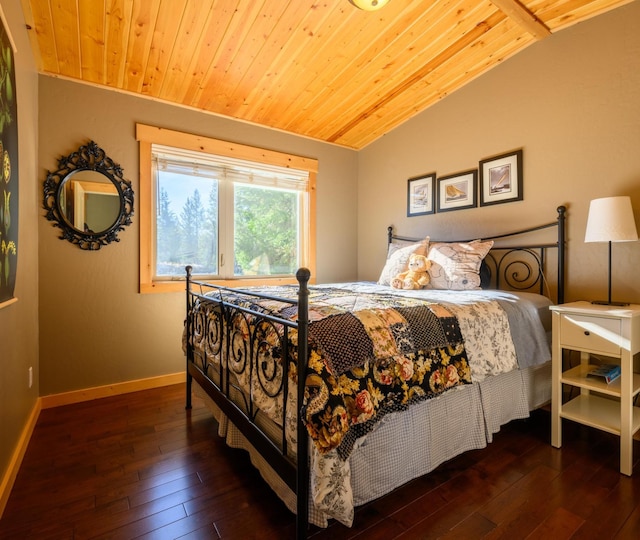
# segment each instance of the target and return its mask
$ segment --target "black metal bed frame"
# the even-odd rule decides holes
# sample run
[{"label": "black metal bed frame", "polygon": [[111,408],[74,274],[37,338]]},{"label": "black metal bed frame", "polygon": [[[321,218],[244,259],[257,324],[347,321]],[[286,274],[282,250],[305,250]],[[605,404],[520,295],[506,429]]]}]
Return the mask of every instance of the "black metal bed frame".
[{"label": "black metal bed frame", "polygon": [[[308,531],[309,466],[307,430],[298,418],[296,457],[292,458],[285,432],[290,361],[294,363],[297,376],[297,402],[299,411],[304,398],[308,340],[309,270],[303,267],[297,271],[298,290],[297,299],[292,300],[220,286],[192,279],[191,266],[186,266],[186,408],[191,409],[192,380],[196,380],[221,410],[265,459],[296,496],[297,515],[296,534],[297,539],[306,538]],[[508,287],[512,290],[538,289],[543,295],[545,284],[544,273],[547,249],[557,249],[557,303],[563,303],[565,291],[565,231],[566,207],[559,206],[555,222],[487,238],[482,240],[501,240],[557,226],[557,242],[494,247],[486,258],[492,288]],[[257,409],[250,394],[240,403],[231,397],[239,389],[232,374],[247,376],[269,394],[283,399],[282,438],[276,443],[256,425]],[[249,301],[244,305],[233,304],[228,297],[239,295],[249,299],[258,297],[275,300],[297,308],[297,321],[284,319],[255,310]],[[279,359],[265,353],[264,341],[266,334],[279,336]],[[196,333],[210,338],[214,346],[209,352],[197,350],[194,341]],[[416,239],[394,235],[393,228],[388,227],[388,241],[399,240],[411,241]],[[297,348],[291,345],[292,331],[297,332]],[[211,356],[222,358],[218,368]]]},{"label": "black metal bed frame", "polygon": [[[304,373],[307,366],[309,270],[301,267],[295,275],[299,285],[297,301],[256,293],[245,293],[240,290],[193,280],[191,276],[192,266],[187,266],[186,331],[187,373],[186,408],[191,409],[192,380],[196,380],[207,394],[297,496],[297,538],[306,538],[308,523],[309,474],[308,457],[308,438],[306,429],[297,429],[296,461],[291,459],[285,433],[288,374],[275,358],[261,355],[262,339],[269,328],[276,330],[276,335],[280,335],[281,359],[291,359],[290,343],[291,331],[297,330],[296,373]],[[233,391],[238,389],[229,371],[239,375],[248,371],[250,380],[256,379],[267,393],[275,385],[266,383],[276,381],[277,392],[272,397],[281,395],[283,400],[282,437],[279,446],[254,423],[258,412],[250,394],[241,405],[231,399]],[[297,321],[283,319],[232,303],[224,297],[229,294],[271,299],[297,307]],[[197,326],[200,333],[212,337],[216,346],[212,352],[224,359],[220,369],[206,355],[196,350],[193,342],[194,330]],[[296,403],[303,403],[305,386],[298,378]],[[248,332],[249,340],[240,339],[238,324]]]},{"label": "black metal bed frame", "polygon": [[[557,249],[557,290],[556,299],[558,304],[564,303],[565,289],[565,276],[566,210],[566,206],[558,206],[557,211],[557,217],[556,221],[537,226],[499,235],[456,241],[461,242],[484,241],[498,241],[546,229],[557,227],[557,238],[555,242],[523,245],[505,246],[494,245],[483,262],[481,273],[483,280],[483,288],[492,288],[496,289],[507,288],[514,291],[537,290],[539,294],[545,295],[545,271],[547,264],[547,249]],[[416,242],[423,239],[418,238],[395,235],[392,226],[388,226],[388,243],[390,244],[395,240]],[[431,244],[441,241],[430,239]]]}]

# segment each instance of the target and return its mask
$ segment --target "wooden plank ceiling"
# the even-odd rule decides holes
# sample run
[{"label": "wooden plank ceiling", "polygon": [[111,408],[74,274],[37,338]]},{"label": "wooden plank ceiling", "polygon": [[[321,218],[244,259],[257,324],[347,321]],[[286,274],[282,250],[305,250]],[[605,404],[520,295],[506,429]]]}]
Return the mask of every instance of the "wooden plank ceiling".
[{"label": "wooden plank ceiling", "polygon": [[565,28],[626,3],[631,0],[453,0],[391,0],[382,10],[363,12],[344,0],[21,0],[40,72],[158,99],[353,148],[358,150],[531,44]]}]

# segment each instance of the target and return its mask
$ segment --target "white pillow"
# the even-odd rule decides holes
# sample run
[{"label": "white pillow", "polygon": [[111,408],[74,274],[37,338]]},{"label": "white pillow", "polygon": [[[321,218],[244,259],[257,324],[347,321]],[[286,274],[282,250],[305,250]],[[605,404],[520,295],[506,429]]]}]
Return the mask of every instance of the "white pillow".
[{"label": "white pillow", "polygon": [[408,244],[392,242],[389,246],[387,260],[379,278],[378,284],[389,286],[392,279],[398,274],[407,270],[409,258],[413,254],[426,255],[429,243],[428,237],[420,242]]},{"label": "white pillow", "polygon": [[427,288],[437,289],[460,290],[481,289],[480,269],[482,261],[493,246],[493,241],[473,241],[466,243],[434,243],[430,245],[427,258],[432,262],[429,270],[430,282]]}]

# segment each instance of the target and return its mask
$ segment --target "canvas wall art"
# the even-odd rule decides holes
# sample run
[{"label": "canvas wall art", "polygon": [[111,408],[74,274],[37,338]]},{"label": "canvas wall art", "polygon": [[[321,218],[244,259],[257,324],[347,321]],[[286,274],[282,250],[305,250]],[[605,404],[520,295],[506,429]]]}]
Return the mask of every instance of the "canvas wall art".
[{"label": "canvas wall art", "polygon": [[5,305],[14,298],[14,293],[17,270],[18,252],[18,131],[16,84],[15,77],[14,49],[3,15],[0,27],[0,306]]}]

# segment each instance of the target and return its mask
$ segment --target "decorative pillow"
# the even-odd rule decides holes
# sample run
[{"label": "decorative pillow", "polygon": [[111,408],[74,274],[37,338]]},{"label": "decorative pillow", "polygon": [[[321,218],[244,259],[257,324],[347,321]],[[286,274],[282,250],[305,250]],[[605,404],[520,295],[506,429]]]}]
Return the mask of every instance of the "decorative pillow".
[{"label": "decorative pillow", "polygon": [[429,243],[429,236],[422,241],[415,243],[398,242],[394,241],[389,246],[387,260],[377,284],[389,286],[392,279],[398,274],[407,270],[409,258],[413,253],[426,256]]},{"label": "decorative pillow", "polygon": [[429,247],[428,258],[432,263],[429,272],[431,280],[427,288],[458,290],[481,289],[480,268],[483,260],[493,245],[493,241],[474,241],[466,243],[434,243]]}]

